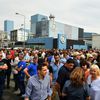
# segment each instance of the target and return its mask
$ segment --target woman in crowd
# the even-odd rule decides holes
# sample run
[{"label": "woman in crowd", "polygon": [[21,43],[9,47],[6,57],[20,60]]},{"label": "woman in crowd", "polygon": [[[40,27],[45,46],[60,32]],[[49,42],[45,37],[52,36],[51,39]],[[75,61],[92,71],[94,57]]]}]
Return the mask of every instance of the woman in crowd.
[{"label": "woman in crowd", "polygon": [[86,59],[89,65],[90,68],[93,63],[94,58],[92,54],[88,53],[87,56],[87,58]]},{"label": "woman in crowd", "polygon": [[70,76],[70,80],[66,81],[66,82],[63,88],[62,95],[66,97],[65,100],[90,100],[89,89],[88,85],[84,82],[84,72],[82,68],[78,67],[76,67],[72,72]]},{"label": "woman in crowd", "polygon": [[80,63],[80,67],[83,69],[84,73],[84,78],[86,82],[88,77],[90,74],[90,70],[88,62],[84,59],[85,60],[81,60]]},{"label": "woman in crowd", "polygon": [[89,84],[90,88],[90,90],[91,100],[100,100],[100,70],[98,66],[94,64],[94,65],[91,66],[90,70],[90,74],[88,78],[87,83]]}]

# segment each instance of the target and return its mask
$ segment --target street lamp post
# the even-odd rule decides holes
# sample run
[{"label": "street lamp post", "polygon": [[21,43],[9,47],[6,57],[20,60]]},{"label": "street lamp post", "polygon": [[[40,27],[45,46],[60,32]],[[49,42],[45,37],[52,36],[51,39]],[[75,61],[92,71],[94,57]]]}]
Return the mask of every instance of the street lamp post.
[{"label": "street lamp post", "polygon": [[23,22],[24,26],[24,30],[23,28],[24,34],[24,39],[23,46],[25,49],[25,19],[26,19],[25,15],[18,13],[15,14],[18,15],[23,16],[24,20],[24,24]]}]

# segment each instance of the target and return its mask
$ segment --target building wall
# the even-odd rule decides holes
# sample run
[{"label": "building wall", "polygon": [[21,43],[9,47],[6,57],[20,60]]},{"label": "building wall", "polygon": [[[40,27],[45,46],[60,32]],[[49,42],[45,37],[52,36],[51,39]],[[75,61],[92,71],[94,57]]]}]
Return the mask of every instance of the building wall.
[{"label": "building wall", "polygon": [[7,47],[8,46],[7,35],[5,32],[0,30],[0,48]]},{"label": "building wall", "polygon": [[16,42],[17,40],[17,30],[13,30],[13,32],[12,30],[10,35],[11,41],[12,41]]},{"label": "building wall", "polygon": [[71,39],[76,40],[78,40],[78,36],[79,30],[78,29],[80,28],[72,26],[72,35]]},{"label": "building wall", "polygon": [[34,47],[32,48],[36,47],[48,49],[54,49],[52,48],[59,49],[67,49],[71,48],[76,49],[87,49],[87,46],[86,46],[84,41],[82,40],[72,40],[66,39],[66,38],[64,35],[65,39],[63,43],[62,41],[64,40],[61,40],[61,36],[65,34],[58,34],[58,38],[46,37],[42,38],[42,37],[37,38],[29,39],[27,42],[29,46],[30,47]]},{"label": "building wall", "polygon": [[87,46],[85,45],[80,45],[76,44],[78,45],[73,45],[73,49],[79,49],[77,50],[86,49],[87,51]]},{"label": "building wall", "polygon": [[88,32],[84,32],[83,37],[85,40],[92,40],[92,35],[96,35],[98,33]]},{"label": "building wall", "polygon": [[5,20],[4,23],[4,31],[7,32],[7,38],[10,39],[10,31],[14,29],[14,22],[10,20]]},{"label": "building wall", "polygon": [[43,21],[37,22],[36,29],[36,36],[39,36],[44,37],[42,36],[47,37],[48,35],[48,20]]},{"label": "building wall", "polygon": [[[46,17],[45,19],[45,16],[34,15],[31,19],[32,21],[31,20],[31,25],[34,24],[32,27],[33,30],[36,30],[34,31],[37,37],[43,37],[53,38],[54,41],[55,41],[54,45],[55,44],[58,45],[53,47],[61,48],[59,47],[59,43],[58,43],[59,41],[57,39],[58,39],[58,34],[64,34],[65,38],[70,40],[74,40],[73,41],[71,45],[70,43],[69,41],[66,45],[66,48],[70,48],[70,46],[74,47],[72,46],[75,44],[76,46],[79,42],[78,40],[82,37],[83,37],[83,35],[84,29],[77,27],[73,26],[58,22],[55,21],[54,18],[51,18],[49,21]],[[33,42],[34,44],[34,39],[36,40],[38,44],[38,40],[39,42],[41,39],[39,38],[40,40],[37,39],[37,41],[36,38],[34,38],[33,37]],[[81,40],[80,45],[84,45],[83,40],[82,42]],[[41,42],[44,41],[43,38],[42,41]],[[77,40],[78,42],[77,44],[76,42]],[[56,41],[54,40],[55,39],[58,41]],[[48,38],[48,40],[47,43],[49,40]],[[74,41],[75,39],[76,41]],[[55,43],[57,42],[57,44]],[[45,44],[46,46],[46,43]]]},{"label": "building wall", "polygon": [[36,15],[31,16],[31,23],[34,23],[44,20],[44,17],[47,21],[48,19],[48,17],[40,14],[36,14]]},{"label": "building wall", "polygon": [[34,34],[36,34],[36,23],[32,23],[31,26],[31,32]]},{"label": "building wall", "polygon": [[85,29],[79,28],[78,31],[78,38],[79,40],[83,40],[84,30]]},{"label": "building wall", "polygon": [[67,39],[71,39],[72,35],[72,27],[69,25],[65,24],[64,29],[66,36],[67,34]]},{"label": "building wall", "polygon": [[71,39],[78,40],[79,29],[78,31],[78,29],[80,28],[72,26],[65,24],[57,22],[51,20],[50,22],[49,20],[49,37],[52,37],[57,38],[58,36],[58,34],[65,34],[65,35],[67,39]]},{"label": "building wall", "polygon": [[48,20],[48,17],[43,15],[37,14],[32,16],[31,17],[31,32],[35,34],[36,34],[36,23],[40,21],[47,20]]},{"label": "building wall", "polygon": [[58,34],[65,34],[64,29],[64,24],[57,22],[55,22],[55,36],[53,37],[57,38],[58,36]]},{"label": "building wall", "polygon": [[66,33],[67,39],[78,40],[78,35],[79,31],[77,30],[80,28],[77,27],[65,24],[64,29],[64,31],[65,35]]},{"label": "building wall", "polygon": [[29,46],[30,44],[34,46],[33,47],[36,45],[38,47],[42,47],[48,49],[52,49],[53,47],[53,38],[32,38],[34,39],[29,39],[27,42]]},{"label": "building wall", "polygon": [[77,40],[67,39],[67,43],[66,47],[67,49],[71,48],[71,49],[78,45],[78,48],[81,44],[83,46],[84,45],[85,47],[85,42],[82,40]]},{"label": "building wall", "polygon": [[25,32],[25,36],[24,34],[24,30],[15,30],[11,31],[11,41],[16,41],[14,42],[18,41],[22,41],[22,43],[25,39],[25,42],[28,38],[28,32]]},{"label": "building wall", "polygon": [[42,32],[42,36],[48,36],[49,33],[48,30],[49,27],[47,26],[49,26],[48,21],[49,20],[45,20],[41,22],[41,24],[42,28],[41,26]]},{"label": "building wall", "polygon": [[65,34],[67,39],[70,39],[77,40],[81,37],[83,36],[83,29],[81,28],[69,25],[58,22],[57,22],[53,19],[48,20],[47,16],[45,16],[37,14],[37,15],[32,16],[31,19],[31,28],[32,32],[36,34],[38,36],[44,36],[56,38],[58,37],[58,34],[62,33],[60,34]]},{"label": "building wall", "polygon": [[92,38],[92,48],[99,49],[100,49],[100,35],[93,35]]}]

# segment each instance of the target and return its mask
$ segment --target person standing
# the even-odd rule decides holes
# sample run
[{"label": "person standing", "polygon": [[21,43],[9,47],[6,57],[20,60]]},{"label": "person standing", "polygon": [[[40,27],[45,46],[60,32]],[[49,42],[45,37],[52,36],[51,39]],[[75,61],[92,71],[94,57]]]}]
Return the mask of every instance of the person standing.
[{"label": "person standing", "polygon": [[2,100],[3,90],[5,79],[5,70],[7,70],[8,66],[7,65],[2,59],[2,53],[0,51],[0,100]]},{"label": "person standing", "polygon": [[19,60],[18,53],[16,51],[14,60],[12,64],[13,67],[12,68],[14,80],[15,86],[14,87],[14,91],[17,91],[18,89],[18,80],[17,82],[18,75],[18,71],[15,69],[18,64]]},{"label": "person standing", "polygon": [[29,78],[34,75],[37,74],[37,69],[38,61],[38,57],[33,57],[33,61],[24,69],[24,73],[25,73],[27,78]]},{"label": "person standing", "polygon": [[80,67],[80,63],[81,53],[80,53],[77,51],[73,53],[74,66],[74,69],[76,67]]},{"label": "person standing", "polygon": [[45,99],[51,100],[51,96],[52,92],[50,86],[50,77],[47,73],[47,68],[48,70],[47,65],[43,64],[39,64],[37,68],[38,72],[38,74],[37,75],[33,75],[33,76],[29,78],[28,83],[26,89],[25,96],[24,94],[25,99],[23,100],[30,100],[28,99],[35,100],[47,100]]},{"label": "person standing", "polygon": [[98,65],[94,64],[90,67],[90,75],[88,77],[87,82],[90,88],[90,92],[91,100],[100,100],[100,69]]},{"label": "person standing", "polygon": [[54,54],[54,62],[51,62],[53,63],[49,65],[51,66],[53,72],[52,75],[52,80],[53,78],[52,82],[53,86],[55,84],[58,77],[58,73],[61,67],[63,66],[61,62],[60,64],[60,59],[59,54]]},{"label": "person standing", "polygon": [[70,74],[74,68],[74,60],[70,58],[66,61],[66,62],[60,69],[58,73],[58,77],[56,81],[55,87],[58,92],[60,99],[61,100],[65,100],[62,96],[61,94],[62,92],[63,87],[66,81],[70,79]]},{"label": "person standing", "polygon": [[23,70],[26,68],[26,62],[23,60],[24,56],[21,52],[19,55],[19,59],[20,61],[18,63],[18,67],[17,65],[16,69],[18,72],[17,80],[18,82],[18,87],[20,90],[20,94],[18,94],[18,96],[22,96],[25,92],[25,81],[24,83],[25,74]]},{"label": "person standing", "polygon": [[85,83],[84,78],[84,72],[82,68],[80,67],[76,67],[72,72],[70,75],[70,80],[67,80],[64,85],[62,92],[62,96],[65,96],[67,98],[64,100],[91,100],[90,97],[89,91],[89,87],[87,83]]},{"label": "person standing", "polygon": [[11,63],[11,54],[9,53],[6,54],[6,59],[3,59],[3,61],[7,64],[8,68],[5,72],[5,78],[7,78],[7,89],[11,88],[10,87],[10,80],[12,68]]}]

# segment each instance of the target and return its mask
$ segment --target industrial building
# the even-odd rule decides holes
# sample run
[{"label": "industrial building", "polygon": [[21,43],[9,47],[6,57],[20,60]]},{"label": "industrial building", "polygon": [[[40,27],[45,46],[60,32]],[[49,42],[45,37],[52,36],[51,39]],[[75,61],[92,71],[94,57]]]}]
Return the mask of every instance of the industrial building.
[{"label": "industrial building", "polygon": [[10,40],[10,31],[14,29],[14,22],[11,20],[5,20],[4,23],[4,32],[8,33],[7,34],[7,39]]},{"label": "industrial building", "polygon": [[95,34],[97,35],[92,35],[92,48],[96,49],[100,49],[100,34]]},{"label": "industrial building", "polygon": [[25,31],[24,33],[24,29],[20,28],[21,29],[16,29],[11,31],[10,38],[12,39],[10,39],[12,46],[18,46],[16,45],[20,46],[24,45],[22,44],[25,43],[25,41],[27,41],[29,37],[29,31],[25,30]]},{"label": "industrial building", "polygon": [[[48,20],[48,17],[43,15],[37,14],[32,16],[31,17],[31,33],[35,34],[33,35],[35,36],[27,41],[28,45],[32,45],[31,46],[33,45],[34,49],[36,47],[41,47],[41,48],[45,47],[45,48],[50,49],[54,48],[63,49],[72,48],[81,49],[83,49],[81,48],[86,49],[86,46],[84,41],[82,40],[83,38],[84,29],[79,27],[69,25],[55,21],[55,16],[51,15],[50,15]],[[61,45],[59,41],[60,41],[60,35],[61,37],[64,36],[63,40],[64,38],[65,40],[65,44],[62,45],[64,46]],[[52,45],[49,47],[51,48],[48,48],[48,46],[49,45]],[[46,43],[46,39],[48,41],[48,42],[47,41]],[[48,45],[47,45],[45,44],[49,43],[48,44]],[[52,42],[51,40],[52,38]]]}]

